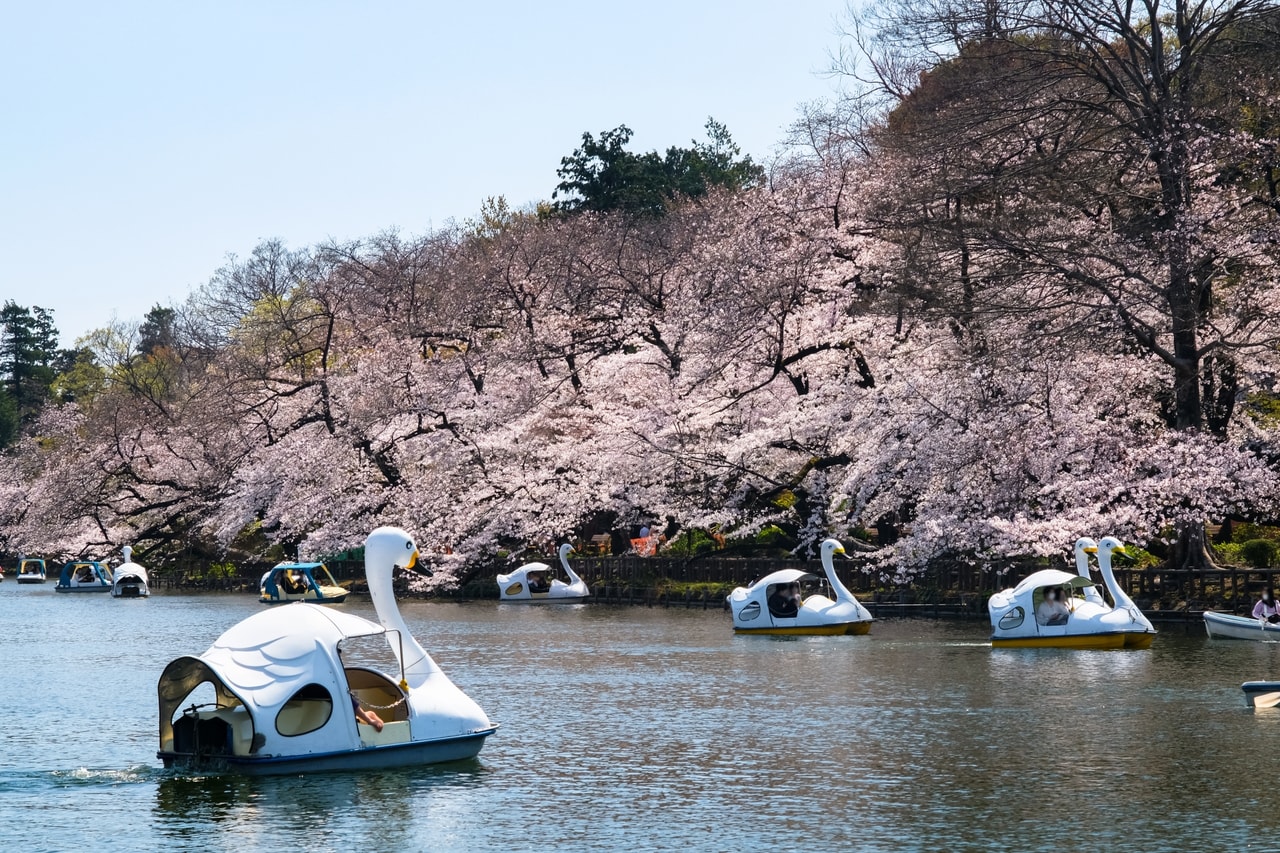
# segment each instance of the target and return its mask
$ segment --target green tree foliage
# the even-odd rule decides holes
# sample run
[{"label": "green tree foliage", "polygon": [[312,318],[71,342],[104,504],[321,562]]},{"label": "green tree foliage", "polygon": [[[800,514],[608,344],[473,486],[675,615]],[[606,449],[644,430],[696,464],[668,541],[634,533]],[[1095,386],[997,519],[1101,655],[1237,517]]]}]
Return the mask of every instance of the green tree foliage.
[{"label": "green tree foliage", "polygon": [[58,348],[58,332],[54,324],[51,311],[38,307],[28,308],[7,300],[0,312],[0,378],[8,400],[0,401],[0,440],[7,445],[16,435],[17,429],[34,418],[49,395],[50,387],[62,367],[70,361],[71,355]]},{"label": "green tree foliage", "polygon": [[10,393],[0,386],[0,447],[6,447],[14,443],[18,437],[20,426],[16,402]]},{"label": "green tree foliage", "polygon": [[67,402],[87,403],[92,401],[103,388],[106,382],[106,374],[93,353],[88,347],[81,347],[69,353],[69,362],[59,374],[51,387],[52,394],[60,401]]},{"label": "green tree foliage", "polygon": [[176,314],[174,310],[156,305],[148,312],[139,328],[138,352],[143,355],[154,355],[159,350],[173,350],[176,342],[176,334],[175,330]]},{"label": "green tree foliage", "polygon": [[661,215],[678,199],[702,197],[714,186],[737,190],[751,186],[763,178],[763,169],[741,153],[724,125],[710,118],[705,127],[709,139],[704,144],[694,140],[691,148],[669,148],[664,156],[655,151],[639,154],[625,150],[634,133],[624,125],[602,133],[598,141],[589,133],[583,134],[581,147],[563,159],[557,173],[562,180],[553,194],[554,209],[561,212],[596,211],[617,211],[645,215]]}]

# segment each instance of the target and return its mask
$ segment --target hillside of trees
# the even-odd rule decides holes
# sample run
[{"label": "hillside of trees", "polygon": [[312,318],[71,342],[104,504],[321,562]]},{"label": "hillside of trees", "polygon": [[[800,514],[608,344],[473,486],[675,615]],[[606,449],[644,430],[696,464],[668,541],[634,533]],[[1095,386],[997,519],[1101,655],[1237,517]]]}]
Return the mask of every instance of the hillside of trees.
[{"label": "hillside of trees", "polygon": [[625,126],[592,138],[563,162],[556,202],[523,212],[491,199],[475,219],[413,238],[396,233],[296,249],[271,241],[220,269],[184,305],[90,334],[78,352],[43,356],[39,393],[8,354],[19,346],[5,314],[0,427],[9,424],[0,499],[0,549],[45,554],[104,554],[127,542],[153,563],[193,552],[215,559],[346,550],[384,522],[412,529],[444,586],[500,549],[654,522],[671,534],[714,531],[733,540],[776,529],[802,554],[823,538],[877,527],[883,535],[868,565],[887,580],[908,578],[933,560],[1064,554],[1077,536],[1111,534],[1165,551],[1171,567],[1207,565],[1206,524],[1280,519],[1280,18],[1271,2],[1135,7],[1129,19],[1102,3],[939,6],[899,0],[860,13],[861,88],[841,104],[807,108],[783,157],[765,169],[740,155],[723,126],[708,123],[709,144],[631,155]]}]

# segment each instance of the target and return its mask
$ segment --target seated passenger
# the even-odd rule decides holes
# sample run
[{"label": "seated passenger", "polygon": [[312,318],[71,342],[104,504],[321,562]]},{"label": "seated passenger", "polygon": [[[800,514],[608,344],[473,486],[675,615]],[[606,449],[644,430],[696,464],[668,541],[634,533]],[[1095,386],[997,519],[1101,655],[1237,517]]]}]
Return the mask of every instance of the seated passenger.
[{"label": "seated passenger", "polygon": [[530,592],[535,593],[547,592],[549,589],[549,585],[546,580],[545,575],[541,572],[530,572],[527,579]]},{"label": "seated passenger", "polygon": [[78,568],[75,579],[78,584],[86,584],[95,580],[94,573],[92,567],[88,565],[83,565]]},{"label": "seated passenger", "polygon": [[288,570],[281,573],[280,579],[280,585],[283,591],[287,594],[298,594],[306,591],[307,586],[305,577],[302,573]]},{"label": "seated passenger", "polygon": [[799,601],[798,584],[784,584],[777,584],[768,598],[768,607],[771,614],[776,617],[785,618],[793,618],[798,614]]},{"label": "seated passenger", "polygon": [[377,731],[381,732],[385,724],[382,720],[375,712],[364,709],[353,693],[351,699],[355,716],[359,722],[371,726]]},{"label": "seated passenger", "polygon": [[1069,610],[1063,600],[1064,596],[1061,590],[1056,588],[1045,589],[1044,599],[1038,607],[1036,613],[1036,617],[1039,624],[1047,626],[1057,626],[1066,624],[1069,616]]}]

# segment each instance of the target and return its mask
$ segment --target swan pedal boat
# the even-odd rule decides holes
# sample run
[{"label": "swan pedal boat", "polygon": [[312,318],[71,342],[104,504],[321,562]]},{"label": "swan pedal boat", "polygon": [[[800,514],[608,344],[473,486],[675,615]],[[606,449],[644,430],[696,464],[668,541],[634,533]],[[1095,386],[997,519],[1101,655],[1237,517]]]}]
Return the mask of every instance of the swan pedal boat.
[{"label": "swan pedal boat", "polygon": [[[1112,537],[1105,537],[1099,544],[1085,537],[1076,542],[1077,574],[1057,569],[1044,569],[1031,574],[1013,588],[996,592],[987,603],[993,631],[991,642],[995,648],[1150,649],[1156,632],[1154,628],[1116,581],[1111,566],[1111,552],[1124,550],[1122,544]],[[1046,625],[1037,620],[1037,611],[1048,588],[1059,588],[1069,591],[1067,619],[1060,624]],[[1088,556],[1097,553],[1099,569],[1116,606],[1110,607],[1096,590],[1088,572]]]},{"label": "swan pedal boat", "polygon": [[115,569],[112,590],[112,596],[116,598],[136,598],[149,596],[149,577],[147,569],[139,564],[131,561],[132,549],[129,545],[122,548],[124,562]]},{"label": "swan pedal boat", "polygon": [[[158,683],[160,749],[157,754],[166,768],[200,771],[232,771],[255,775],[392,768],[467,759],[476,756],[497,725],[445,675],[407,628],[395,602],[392,580],[394,568],[412,569],[419,554],[412,538],[400,528],[383,527],[372,532],[365,543],[366,573],[378,623],[341,611],[302,601],[261,611],[226,630],[203,655],[178,657],[165,668]],[[368,666],[343,663],[343,644],[359,650],[362,638],[388,650],[398,670],[393,676]],[[353,699],[385,720],[381,732],[355,718]],[[210,684],[215,702],[182,708],[194,691]]]},{"label": "swan pedal boat", "polygon": [[569,580],[568,584],[555,577],[545,589],[534,590],[530,583],[530,574],[544,578],[553,573],[552,567],[542,562],[533,562],[522,565],[509,574],[499,574],[496,578],[501,602],[524,603],[572,603],[584,601],[590,594],[587,584],[574,572],[568,561],[568,554],[575,549],[567,543],[560,546],[558,553],[561,564]]},{"label": "swan pedal boat", "polygon": [[1212,639],[1226,638],[1267,642],[1280,642],[1280,623],[1268,623],[1254,618],[1209,611],[1204,611],[1203,616],[1207,634]]},{"label": "swan pedal boat", "polygon": [[783,569],[767,575],[748,586],[735,588],[726,599],[732,613],[734,633],[776,635],[863,635],[869,633],[873,619],[870,613],[840,581],[834,569],[833,554],[846,552],[839,541],[829,538],[820,547],[821,561],[826,578],[835,596],[834,600],[820,594],[811,595],[801,600],[794,616],[774,614],[768,606],[769,596],[779,587],[820,577],[797,569]]},{"label": "swan pedal boat", "polygon": [[44,584],[47,579],[45,559],[25,558],[20,561],[16,579],[18,584]]},{"label": "swan pedal boat", "polygon": [[[275,604],[296,601],[308,601],[316,603],[335,604],[343,602],[349,595],[349,591],[338,584],[324,564],[316,562],[281,562],[265,573],[260,580],[260,603]],[[301,575],[300,582],[291,582],[293,575]]]},{"label": "swan pedal boat", "polygon": [[90,560],[67,562],[63,567],[55,591],[61,593],[79,593],[110,592],[113,587],[113,578],[111,570],[102,562]]}]

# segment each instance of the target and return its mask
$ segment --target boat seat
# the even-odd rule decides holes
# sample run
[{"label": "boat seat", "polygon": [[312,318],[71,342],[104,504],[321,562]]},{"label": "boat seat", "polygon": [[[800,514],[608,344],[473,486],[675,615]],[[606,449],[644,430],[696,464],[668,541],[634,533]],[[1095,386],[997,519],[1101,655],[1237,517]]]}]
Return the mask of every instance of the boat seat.
[{"label": "boat seat", "polygon": [[333,705],[331,701],[315,699],[288,700],[276,717],[276,730],[287,736],[304,734],[322,728],[332,715]]},{"label": "boat seat", "polygon": [[232,707],[200,712],[198,716],[202,719],[220,719],[228,725],[230,730],[229,740],[232,754],[239,756],[250,755],[253,737],[253,727],[248,713],[243,705]]},{"label": "boat seat", "polygon": [[377,731],[374,727],[361,723],[357,723],[361,745],[365,747],[385,745],[410,742],[410,725],[408,720],[385,723],[381,732]]}]

